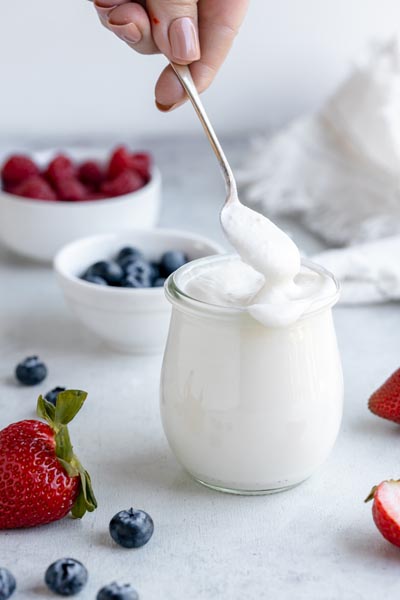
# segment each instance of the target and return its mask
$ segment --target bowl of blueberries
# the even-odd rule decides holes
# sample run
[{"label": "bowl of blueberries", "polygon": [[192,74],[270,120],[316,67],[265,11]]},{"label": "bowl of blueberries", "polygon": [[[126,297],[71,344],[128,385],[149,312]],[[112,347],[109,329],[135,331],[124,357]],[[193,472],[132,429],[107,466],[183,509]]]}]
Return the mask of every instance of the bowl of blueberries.
[{"label": "bowl of blueberries", "polygon": [[146,354],[163,352],[169,327],[170,306],[165,298],[163,286],[167,277],[178,268],[189,261],[223,252],[221,246],[211,240],[189,232],[166,229],[137,230],[85,237],[64,246],[55,257],[54,268],[66,302],[78,320],[92,333],[117,351]]}]

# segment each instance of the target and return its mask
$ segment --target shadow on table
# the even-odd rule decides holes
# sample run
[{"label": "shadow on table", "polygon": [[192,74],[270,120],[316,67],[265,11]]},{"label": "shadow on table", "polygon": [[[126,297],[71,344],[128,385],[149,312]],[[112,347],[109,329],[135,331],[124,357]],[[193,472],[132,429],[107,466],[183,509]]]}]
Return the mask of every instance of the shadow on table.
[{"label": "shadow on table", "polygon": [[38,585],[30,590],[33,594],[41,598],[53,598],[54,600],[55,595],[44,585]]},{"label": "shadow on table", "polygon": [[220,497],[220,493],[209,489],[196,482],[178,463],[167,446],[166,442],[160,440],[157,445],[147,449],[142,449],[132,455],[126,454],[107,462],[104,466],[107,473],[107,484],[117,488],[121,486],[121,482],[128,482],[129,486],[136,485],[149,491],[154,491],[184,496],[186,498],[193,496],[197,497],[214,495]]},{"label": "shadow on table", "polygon": [[367,530],[353,531],[351,536],[346,536],[340,535],[338,543],[352,560],[357,559],[364,565],[370,565],[372,569],[382,570],[382,564],[386,568],[396,565],[398,569],[400,562],[400,558],[399,549],[385,540],[378,531],[373,529],[374,525],[371,525],[371,529]]},{"label": "shadow on table", "polygon": [[387,444],[390,439],[398,441],[400,434],[400,429],[399,425],[384,419],[371,415],[369,415],[360,419],[356,418],[348,423],[347,427],[357,434],[358,432],[369,439],[373,439],[376,441],[379,437]]},{"label": "shadow on table", "polygon": [[52,266],[51,262],[46,263],[46,262],[35,261],[21,255],[14,253],[1,243],[0,244],[0,263],[8,267],[14,269],[21,268],[25,268],[33,269],[41,271],[46,270],[51,270]]}]

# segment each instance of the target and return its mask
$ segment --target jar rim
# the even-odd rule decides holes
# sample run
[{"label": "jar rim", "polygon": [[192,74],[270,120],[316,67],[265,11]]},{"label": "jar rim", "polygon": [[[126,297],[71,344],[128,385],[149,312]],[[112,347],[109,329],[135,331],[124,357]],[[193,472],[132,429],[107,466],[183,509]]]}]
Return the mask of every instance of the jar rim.
[{"label": "jar rim", "polygon": [[[166,297],[171,304],[176,304],[178,300],[185,302],[195,310],[210,310],[215,313],[230,315],[238,315],[248,313],[246,306],[240,307],[218,305],[201,300],[188,294],[179,287],[177,280],[185,271],[201,263],[213,263],[224,260],[241,259],[237,254],[219,254],[200,258],[185,264],[170,275],[166,281],[164,286]],[[332,273],[320,265],[308,259],[301,258],[301,265],[321,275],[330,279],[335,285],[335,291],[319,300],[318,305],[313,307],[317,302],[311,304],[308,310],[305,311],[298,320],[312,315],[336,303],[340,294],[340,285],[338,281]]]}]

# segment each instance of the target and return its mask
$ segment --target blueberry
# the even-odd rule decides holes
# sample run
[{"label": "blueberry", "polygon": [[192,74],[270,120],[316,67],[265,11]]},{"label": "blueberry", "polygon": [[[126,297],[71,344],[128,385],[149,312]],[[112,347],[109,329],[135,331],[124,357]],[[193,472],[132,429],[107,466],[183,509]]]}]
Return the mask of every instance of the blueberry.
[{"label": "blueberry", "polygon": [[45,583],[51,591],[59,595],[66,596],[71,596],[77,594],[83,589],[87,582],[88,578],[88,574],[87,570],[81,562],[71,558],[64,558],[58,560],[50,565],[46,571],[45,576]]},{"label": "blueberry", "polygon": [[121,249],[118,254],[116,258],[117,263],[124,268],[128,263],[139,258],[143,258],[143,255],[141,251],[135,248],[130,246],[126,246]]},{"label": "blueberry", "polygon": [[150,280],[143,280],[143,278],[136,276],[132,274],[128,274],[123,280],[121,285],[123,286],[121,287],[132,288],[145,288],[150,287]]},{"label": "blueberry", "polygon": [[88,276],[95,276],[99,277],[103,279],[110,285],[119,285],[124,275],[124,272],[122,268],[117,262],[111,261],[100,261],[92,265],[91,265],[83,276],[86,281]]},{"label": "blueberry", "polygon": [[139,596],[135,589],[129,584],[119,584],[114,582],[110,584],[101,588],[97,595],[96,600],[139,600]]},{"label": "blueberry", "polygon": [[109,526],[110,535],[117,544],[126,548],[137,548],[146,544],[150,539],[154,530],[154,526],[152,518],[145,512],[141,510],[136,510],[132,509],[120,511],[111,520]]},{"label": "blueberry", "polygon": [[108,285],[106,281],[106,280],[99,276],[91,274],[87,272],[80,278],[83,280],[87,282],[99,285],[107,286]]},{"label": "blueberry", "polygon": [[160,265],[161,275],[167,277],[172,273],[183,265],[188,261],[188,257],[184,253],[180,251],[175,250],[173,251],[169,251],[164,253],[161,259]]},{"label": "blueberry", "polygon": [[126,275],[122,283],[123,287],[151,287],[151,282],[152,268],[150,264],[143,259],[136,259],[136,260],[128,264],[125,269]]},{"label": "blueberry", "polygon": [[152,262],[150,263],[151,269],[151,279],[154,286],[154,281],[160,278],[161,277],[160,270],[160,264],[156,262]]},{"label": "blueberry", "polygon": [[17,379],[21,384],[29,386],[37,384],[41,382],[46,378],[47,374],[47,368],[43,362],[36,356],[32,356],[27,358],[23,361],[18,364],[15,371],[15,375]]},{"label": "blueberry", "polygon": [[163,287],[166,279],[161,277],[159,278],[157,278],[153,283],[153,287]]},{"label": "blueberry", "polygon": [[[6,600],[11,597],[14,592],[16,588],[16,581],[13,575],[8,569],[0,567],[0,600]],[[134,596],[131,598],[135,598]]]},{"label": "blueberry", "polygon": [[47,401],[51,403],[55,406],[56,405],[56,401],[59,393],[64,391],[67,389],[64,387],[60,387],[58,386],[48,392],[44,397]]}]

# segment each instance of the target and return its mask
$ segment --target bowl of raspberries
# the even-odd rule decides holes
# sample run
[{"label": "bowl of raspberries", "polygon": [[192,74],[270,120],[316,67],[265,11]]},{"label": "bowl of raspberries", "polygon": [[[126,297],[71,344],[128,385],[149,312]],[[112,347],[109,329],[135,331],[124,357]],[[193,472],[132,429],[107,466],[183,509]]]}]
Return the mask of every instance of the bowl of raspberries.
[{"label": "bowl of raspberries", "polygon": [[161,193],[161,177],[149,153],[134,151],[125,146],[120,146],[110,151],[102,151],[79,149],[70,149],[64,152],[44,151],[30,154],[11,154],[4,160],[1,171],[0,210],[0,240],[10,249],[29,258],[41,261],[51,261],[59,249],[68,242],[83,236],[123,230],[128,227],[151,228],[157,224],[160,209]]},{"label": "bowl of raspberries", "polygon": [[82,238],[67,245],[59,251],[54,260],[54,269],[67,304],[79,322],[90,332],[116,350],[128,353],[146,354],[163,352],[168,331],[171,308],[164,295],[164,282],[174,271],[189,261],[223,252],[222,248],[216,242],[190,232],[154,228],[149,230],[141,229]]}]

